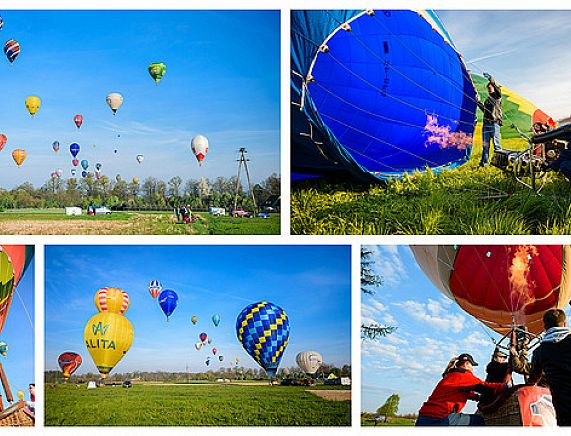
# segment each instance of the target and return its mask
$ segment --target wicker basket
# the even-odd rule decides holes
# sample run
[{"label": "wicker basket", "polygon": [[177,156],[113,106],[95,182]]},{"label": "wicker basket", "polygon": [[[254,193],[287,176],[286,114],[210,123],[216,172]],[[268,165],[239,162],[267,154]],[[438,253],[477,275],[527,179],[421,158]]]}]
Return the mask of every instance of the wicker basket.
[{"label": "wicker basket", "polygon": [[30,412],[26,410],[26,404],[22,401],[18,401],[18,402],[4,410],[5,411],[0,412],[0,427],[4,427],[8,426],[15,427],[27,427],[34,426],[35,422],[34,416]]},{"label": "wicker basket", "polygon": [[486,408],[486,410],[479,410],[478,413],[484,417],[486,426],[522,426],[523,424],[517,390],[512,390],[505,398],[501,398],[497,406],[490,409]]}]

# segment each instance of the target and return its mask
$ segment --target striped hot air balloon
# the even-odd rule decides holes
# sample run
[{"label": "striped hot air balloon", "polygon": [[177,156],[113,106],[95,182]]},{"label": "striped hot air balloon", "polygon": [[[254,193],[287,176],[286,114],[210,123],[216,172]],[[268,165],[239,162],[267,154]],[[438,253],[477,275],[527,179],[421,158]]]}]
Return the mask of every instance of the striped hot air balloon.
[{"label": "striped hot air balloon", "polygon": [[98,290],[95,296],[95,304],[100,312],[110,312],[124,314],[128,308],[130,303],[130,299],[127,293],[121,289],[109,287],[105,287]]},{"label": "striped hot air balloon", "polygon": [[152,280],[149,285],[149,291],[151,295],[155,300],[159,294],[160,294],[162,290],[162,286],[160,282],[157,280]]},{"label": "striped hot air balloon", "polygon": [[82,363],[82,359],[80,355],[76,353],[72,352],[64,352],[59,356],[58,360],[58,364],[63,374],[63,378],[67,381],[74,372],[80,367]]},{"label": "striped hot air balloon", "polygon": [[13,161],[14,160],[16,164],[17,164],[19,168],[25,160],[26,158],[26,150],[21,149],[17,149],[12,152]]},{"label": "striped hot air balloon", "polygon": [[5,144],[6,144],[7,140],[7,139],[6,135],[2,134],[0,134],[0,152],[3,149]]},{"label": "striped hot air balloon", "polygon": [[13,63],[15,59],[19,56],[20,52],[20,44],[15,40],[10,39],[6,42],[4,46],[4,52],[10,63]]}]

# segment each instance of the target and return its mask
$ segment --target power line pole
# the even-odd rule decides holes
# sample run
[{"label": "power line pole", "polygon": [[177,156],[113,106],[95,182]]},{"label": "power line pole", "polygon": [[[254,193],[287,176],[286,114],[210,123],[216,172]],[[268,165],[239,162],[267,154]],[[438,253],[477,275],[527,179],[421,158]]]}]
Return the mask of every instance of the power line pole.
[{"label": "power line pole", "polygon": [[245,146],[239,149],[240,156],[238,160],[237,159],[238,164],[238,168],[236,184],[234,206],[233,211],[235,211],[237,206],[239,186],[240,184],[240,177],[242,165],[244,166],[245,171],[247,178],[249,191],[253,201],[254,207],[254,212],[257,213],[257,207],[254,194],[252,187],[247,163],[250,160],[245,157],[245,153],[247,153]]}]

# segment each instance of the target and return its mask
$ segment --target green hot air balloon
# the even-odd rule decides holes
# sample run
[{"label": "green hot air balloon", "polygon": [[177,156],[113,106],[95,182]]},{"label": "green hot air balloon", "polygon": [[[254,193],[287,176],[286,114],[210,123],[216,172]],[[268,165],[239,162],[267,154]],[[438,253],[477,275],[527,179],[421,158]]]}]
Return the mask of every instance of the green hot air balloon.
[{"label": "green hot air balloon", "polygon": [[148,68],[149,73],[155,81],[158,87],[159,80],[160,81],[165,74],[166,72],[166,66],[164,63],[160,62],[161,63],[151,63]]}]

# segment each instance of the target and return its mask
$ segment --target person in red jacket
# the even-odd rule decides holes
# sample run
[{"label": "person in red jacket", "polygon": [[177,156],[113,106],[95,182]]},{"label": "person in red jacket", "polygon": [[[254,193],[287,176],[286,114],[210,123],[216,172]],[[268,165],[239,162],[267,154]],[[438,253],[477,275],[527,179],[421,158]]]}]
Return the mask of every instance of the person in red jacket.
[{"label": "person in red jacket", "polygon": [[478,415],[460,413],[468,400],[478,400],[479,396],[477,392],[481,392],[487,389],[492,389],[495,395],[509,388],[506,383],[492,383],[481,380],[472,373],[473,367],[478,365],[470,354],[462,354],[451,361],[441,380],[437,385],[428,399],[422,406],[419,412],[419,416],[416,422],[416,426],[428,426],[485,425],[483,417]]}]

